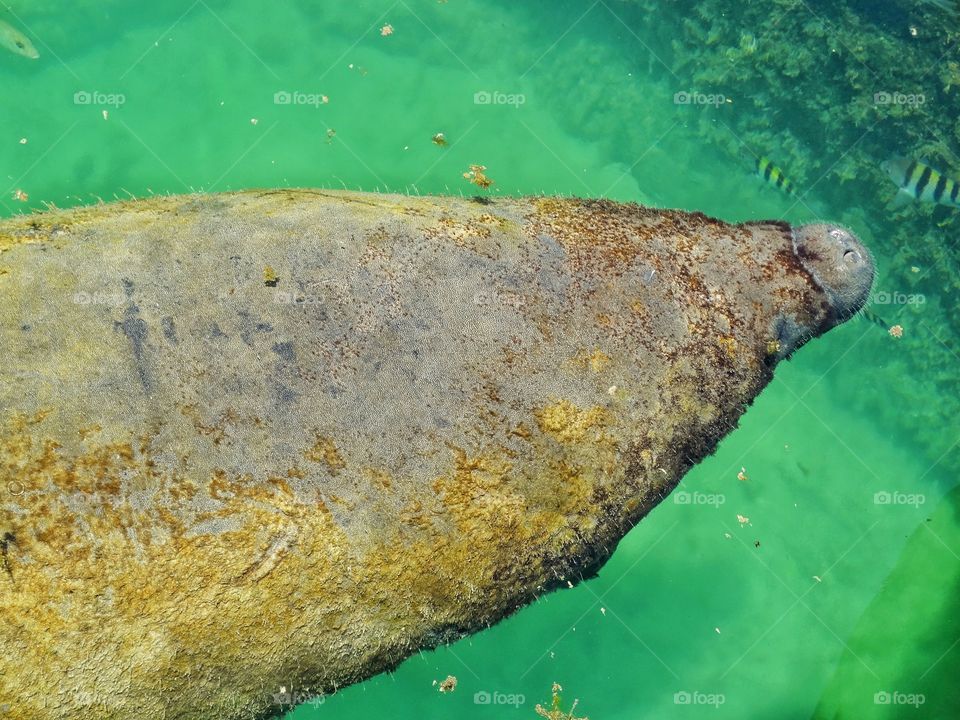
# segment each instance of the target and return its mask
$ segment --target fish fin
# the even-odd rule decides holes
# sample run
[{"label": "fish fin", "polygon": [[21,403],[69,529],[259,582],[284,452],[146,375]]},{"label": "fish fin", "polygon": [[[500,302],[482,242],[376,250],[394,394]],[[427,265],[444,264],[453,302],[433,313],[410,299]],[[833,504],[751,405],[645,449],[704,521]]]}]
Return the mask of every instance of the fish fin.
[{"label": "fish fin", "polygon": [[888,208],[892,210],[896,210],[910,204],[914,199],[913,195],[903,190],[898,190],[888,204]]}]

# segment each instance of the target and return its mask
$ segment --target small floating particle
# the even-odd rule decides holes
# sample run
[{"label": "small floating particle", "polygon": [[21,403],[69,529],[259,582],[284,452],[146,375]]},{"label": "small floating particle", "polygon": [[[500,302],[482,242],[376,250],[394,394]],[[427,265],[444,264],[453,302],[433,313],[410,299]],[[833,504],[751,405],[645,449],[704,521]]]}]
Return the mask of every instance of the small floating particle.
[{"label": "small floating particle", "polygon": [[600,609],[601,614],[605,616],[606,614],[606,608],[602,607]]},{"label": "small floating particle", "polygon": [[902,326],[898,324],[891,327],[888,331],[890,335],[895,338],[901,338],[903,334],[903,330]]},{"label": "small floating particle", "polygon": [[327,143],[329,144],[331,143],[336,134],[336,130],[331,128],[326,131]]},{"label": "small floating particle", "polygon": [[12,197],[14,199],[21,202],[25,202],[29,200],[29,195],[25,192],[18,188],[13,192]]},{"label": "small floating particle", "polygon": [[728,532],[725,532],[723,536],[727,539],[732,539],[732,535]]},{"label": "small floating particle", "polygon": [[452,692],[456,689],[457,685],[457,678],[449,674],[444,680],[439,683],[439,692],[442,693]]},{"label": "small floating particle", "polygon": [[910,268],[912,273],[918,273],[920,272],[920,268],[916,266],[911,266],[911,268]]},{"label": "small floating particle", "polygon": [[739,523],[740,523],[741,527],[745,525],[750,523],[750,518],[745,516],[738,514],[736,516]]},{"label": "small floating particle", "polygon": [[750,479],[746,472],[745,467],[741,467],[740,471],[737,475],[737,479],[741,481],[746,481]]},{"label": "small floating particle", "polygon": [[19,142],[22,146],[23,145],[27,144],[28,140],[26,137],[24,137],[19,140]]},{"label": "small floating particle", "polygon": [[815,575],[811,577],[815,580],[815,581],[819,583],[822,582],[822,579],[818,576]]},{"label": "small floating particle", "polygon": [[259,121],[257,118],[252,118],[251,117],[250,122],[252,125],[257,125]]},{"label": "small floating particle", "polygon": [[389,24],[385,24],[380,30],[381,36],[386,37],[392,35],[394,32],[394,28]]},{"label": "small floating particle", "polygon": [[432,138],[432,142],[436,145],[442,147],[448,145],[447,141],[443,132],[439,132],[434,134]]},{"label": "small floating particle", "polygon": [[104,120],[108,120],[109,116],[109,114],[108,110],[104,109],[102,111],[102,116]]},{"label": "small floating particle", "polygon": [[567,580],[567,582],[568,588],[572,588],[574,587],[571,581]]},{"label": "small floating particle", "polygon": [[714,629],[717,634],[721,634],[719,627],[715,627]]},{"label": "small floating particle", "polygon": [[328,104],[329,102],[329,97],[326,95],[321,95],[320,97],[322,105],[323,104]]},{"label": "small floating particle", "polygon": [[755,548],[759,548],[761,544],[759,540],[755,540],[754,543]]}]

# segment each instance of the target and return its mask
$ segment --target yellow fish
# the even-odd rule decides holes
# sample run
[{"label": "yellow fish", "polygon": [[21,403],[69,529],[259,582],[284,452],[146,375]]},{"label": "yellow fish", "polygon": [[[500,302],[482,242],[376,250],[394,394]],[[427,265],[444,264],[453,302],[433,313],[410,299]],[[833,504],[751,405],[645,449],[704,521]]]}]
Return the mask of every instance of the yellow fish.
[{"label": "yellow fish", "polygon": [[22,33],[4,21],[0,20],[0,45],[14,53],[31,59],[35,59],[39,58],[39,53],[28,38]]}]

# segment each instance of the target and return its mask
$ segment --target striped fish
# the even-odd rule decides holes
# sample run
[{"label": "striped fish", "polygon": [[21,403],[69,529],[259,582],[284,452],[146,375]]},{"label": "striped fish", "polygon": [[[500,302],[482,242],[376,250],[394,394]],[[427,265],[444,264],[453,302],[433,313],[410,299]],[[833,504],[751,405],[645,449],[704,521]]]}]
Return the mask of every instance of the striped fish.
[{"label": "striped fish", "polygon": [[767,182],[774,185],[788,194],[794,194],[795,190],[794,184],[789,180],[785,176],[781,169],[774,165],[768,158],[761,156],[756,159],[756,174]]},{"label": "striped fish", "polygon": [[882,167],[899,188],[893,203],[898,206],[912,200],[936,203],[960,208],[960,183],[946,176],[924,163],[898,156],[894,156],[889,160],[883,163]]},{"label": "striped fish", "polygon": [[891,326],[876,313],[866,307],[861,310],[860,314],[862,318],[886,330]]}]

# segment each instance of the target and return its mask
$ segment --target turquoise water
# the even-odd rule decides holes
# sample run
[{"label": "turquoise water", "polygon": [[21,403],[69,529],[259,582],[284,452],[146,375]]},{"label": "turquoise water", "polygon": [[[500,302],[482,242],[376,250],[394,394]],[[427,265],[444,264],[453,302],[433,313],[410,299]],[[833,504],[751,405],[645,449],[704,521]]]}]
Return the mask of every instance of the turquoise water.
[{"label": "turquoise water", "polygon": [[[675,93],[698,91],[660,59],[671,37],[650,31],[644,8],[626,2],[493,3],[481,1],[227,2],[158,2],[148,9],[117,3],[11,3],[3,18],[32,37],[42,57],[35,62],[6,53],[0,59],[8,103],[0,120],[1,201],[4,214],[133,196],[273,186],[305,186],[473,195],[477,190],[462,177],[472,164],[485,166],[493,195],[554,194],[602,197],[705,212],[730,221],[781,217],[795,223],[825,214],[855,229],[876,252],[880,289],[897,256],[878,239],[895,217],[867,217],[861,207],[834,204],[835,187],[811,177],[799,202],[751,175],[753,155],[778,150],[747,141],[736,155],[705,138],[704,123],[725,130],[738,142],[736,114],[759,111],[749,98],[732,96],[714,104],[676,104]],[[409,660],[396,670],[293,711],[290,718],[532,718],[556,681],[592,720],[704,716],[713,718],[946,717],[960,705],[949,679],[958,662],[956,598],[960,571],[957,495],[942,501],[956,484],[957,452],[932,453],[923,433],[957,437],[956,427],[924,426],[925,409],[941,401],[907,369],[906,347],[873,324],[856,319],[803,349],[778,375],[717,452],[688,474],[679,490],[713,501],[684,505],[676,492],[629,534],[596,580],[550,595],[482,634]],[[935,333],[913,306],[899,315],[908,333]],[[877,702],[882,692],[924,696],[922,706]],[[879,422],[875,408],[894,405],[901,426]],[[939,371],[955,374],[960,361],[947,346]],[[457,676],[457,690],[441,695],[433,682]],[[898,493],[903,502],[878,503],[875,493]],[[511,704],[483,704],[483,692]],[[932,296],[927,307],[942,309],[945,302]],[[881,629],[885,642],[868,647]]]}]

